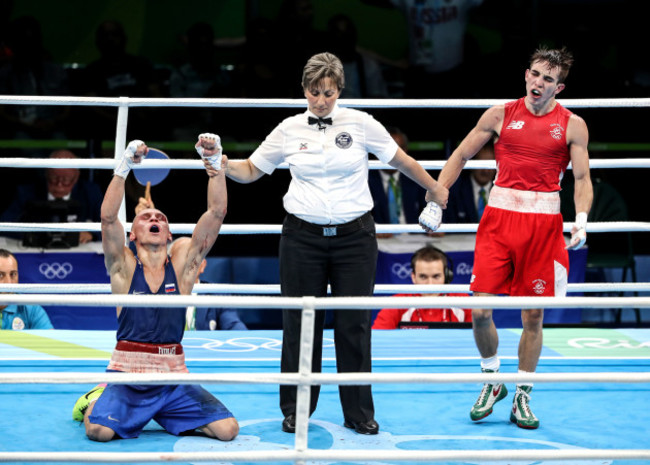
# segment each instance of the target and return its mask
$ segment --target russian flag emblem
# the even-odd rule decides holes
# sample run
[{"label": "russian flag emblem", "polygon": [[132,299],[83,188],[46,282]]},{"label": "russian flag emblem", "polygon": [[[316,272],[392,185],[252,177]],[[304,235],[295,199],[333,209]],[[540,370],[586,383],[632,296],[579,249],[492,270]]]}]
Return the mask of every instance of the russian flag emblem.
[{"label": "russian flag emblem", "polygon": [[176,291],[176,288],[174,283],[168,283],[170,284],[165,284],[165,293],[172,293]]}]

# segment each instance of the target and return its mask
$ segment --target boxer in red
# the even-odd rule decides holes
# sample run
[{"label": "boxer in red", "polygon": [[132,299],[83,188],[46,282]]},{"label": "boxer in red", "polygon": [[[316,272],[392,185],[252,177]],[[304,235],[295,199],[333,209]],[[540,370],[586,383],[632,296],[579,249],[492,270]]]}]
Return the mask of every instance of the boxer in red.
[{"label": "boxer in red", "polygon": [[[487,205],[478,227],[473,271],[470,288],[478,297],[504,294],[514,296],[565,296],[568,271],[568,248],[579,248],[585,243],[587,216],[591,207],[593,192],[589,171],[588,130],[585,121],[556,102],[556,95],[563,90],[574,57],[564,48],[554,50],[540,48],[532,55],[529,68],[525,73],[526,95],[521,99],[489,108],[449,158],[439,177],[439,182],[448,188],[455,182],[464,166],[491,138],[494,142],[497,174]],[[535,372],[542,347],[543,309],[526,309],[521,311],[523,329],[518,351],[520,372]],[[497,372],[500,365],[497,353],[498,337],[490,309],[475,309],[472,313],[474,337],[481,356],[481,367],[484,372]],[[565,245],[559,195],[561,180],[570,161],[575,179],[575,205],[577,213],[569,245]],[[529,407],[532,384],[524,383],[517,386],[510,417],[521,428],[536,429],[540,422]],[[472,421],[480,420],[490,414],[495,403],[508,395],[504,384],[486,383],[470,414]]]}]

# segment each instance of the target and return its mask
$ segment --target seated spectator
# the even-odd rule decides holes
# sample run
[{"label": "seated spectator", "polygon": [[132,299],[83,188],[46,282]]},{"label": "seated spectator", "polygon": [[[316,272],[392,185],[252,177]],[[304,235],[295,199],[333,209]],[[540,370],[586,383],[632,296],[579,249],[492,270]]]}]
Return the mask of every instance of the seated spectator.
[{"label": "seated spectator", "polygon": [[258,17],[248,23],[247,28],[246,41],[243,52],[243,61],[240,66],[241,70],[242,96],[248,98],[280,98],[292,95],[293,87],[290,80],[286,78],[284,66],[276,57],[276,53],[279,48],[279,38],[280,34],[276,33],[277,29],[277,23],[270,19],[262,17]]},{"label": "seated spectator", "polygon": [[[188,307],[186,317],[186,330],[246,330],[248,329],[244,323],[240,318],[236,309],[216,308],[204,308]],[[179,253],[185,253],[192,240],[188,237],[180,237],[172,242],[169,249],[169,257]],[[199,270],[196,283],[205,283],[205,281],[200,281],[200,276],[205,270],[208,262],[204,258],[199,266]]]},{"label": "seated spectator", "polygon": [[[274,30],[275,38],[274,42],[278,48],[272,53],[281,66],[282,78],[288,83],[296,83],[288,88],[289,95],[277,95],[277,97],[298,98],[304,98],[304,91],[296,80],[296,76],[301,76],[303,71],[303,65],[311,56],[329,49],[329,38],[325,31],[317,30],[314,24],[316,18],[313,0],[282,0],[279,9]],[[277,50],[282,50],[282,53],[277,53]]]},{"label": "seated spectator", "polygon": [[[411,309],[382,309],[377,315],[372,327],[374,329],[397,329],[402,324],[417,322],[470,322],[472,318],[470,309],[451,308],[435,309],[409,308]],[[431,285],[452,283],[453,275],[452,266],[446,254],[433,246],[425,246],[414,253],[411,259],[411,279],[414,284],[422,284]],[[426,296],[465,296],[465,294],[426,294]],[[396,297],[410,297],[423,296],[423,294],[397,294]]]},{"label": "seated spectator", "polygon": [[[80,82],[83,87],[79,90],[83,95],[105,97],[161,97],[160,85],[156,80],[154,67],[146,58],[127,53],[127,36],[121,23],[114,20],[108,20],[101,23],[96,30],[95,43],[100,55],[99,59],[92,62],[86,67]],[[95,137],[102,137],[110,141],[114,138],[117,109],[113,107],[100,107],[91,107],[91,111],[86,119],[88,133]],[[139,108],[129,112],[129,131],[137,132],[143,134],[151,125],[150,116],[158,109],[144,108]]]},{"label": "seated spectator", "polygon": [[[169,84],[169,95],[174,98],[196,98],[239,97],[233,77],[221,65],[217,59],[214,30],[211,25],[205,22],[197,22],[190,26],[184,37],[187,55],[185,61],[178,66],[171,72]],[[172,131],[176,140],[185,140],[195,138],[195,128],[200,125],[211,126],[216,125],[214,108],[204,107],[174,109],[175,119],[181,123],[175,126]]]},{"label": "seated spectator", "polygon": [[367,54],[359,50],[357,46],[357,29],[354,23],[347,15],[337,14],[329,19],[327,29],[329,40],[329,50],[341,59],[346,79],[345,86],[341,93],[340,98],[388,98],[388,89],[378,62]]},{"label": "seated spectator", "polygon": [[[0,329],[14,330],[35,329],[54,329],[46,312],[41,306],[35,305],[24,305],[12,305],[0,306]],[[0,283],[5,284],[17,284],[19,280],[18,265],[16,257],[9,251],[5,249],[0,249]]]},{"label": "seated spectator", "polygon": [[[13,201],[0,217],[1,222],[99,222],[102,194],[98,185],[93,182],[80,178],[80,171],[76,168],[48,168],[45,172],[45,180],[40,178],[32,183],[18,186],[16,195]],[[59,239],[72,245],[81,244],[100,239],[100,234],[83,231],[78,233],[25,233],[25,238],[38,243],[25,245],[42,246],[48,245],[39,243],[47,234],[51,241],[55,234],[73,234],[79,237],[60,236]],[[56,150],[49,155],[51,159],[77,159],[76,155],[68,150]]]},{"label": "seated spectator", "polygon": [[10,59],[13,53],[6,40],[7,38],[7,32],[9,23],[14,7],[14,0],[0,0],[0,65],[3,64]]},{"label": "seated spectator", "polygon": [[[399,171],[390,169],[369,170],[368,181],[370,190],[374,203],[372,214],[377,224],[418,224],[419,215],[426,206],[425,196],[426,192],[417,184],[406,176],[402,176]],[[408,152],[408,138],[400,129],[393,127],[386,128],[403,151]],[[389,232],[376,235],[381,238],[393,236]]]},{"label": "seated spectator", "polygon": [[[6,34],[6,45],[11,52],[11,56],[5,59],[0,67],[0,95],[51,96],[64,96],[70,93],[66,71],[62,66],[52,61],[44,47],[41,26],[33,16],[22,16],[10,22]],[[0,136],[18,139],[25,138],[32,139],[52,138],[61,139],[65,137],[64,122],[69,115],[69,107],[58,105],[0,105],[0,116],[3,122],[0,126]],[[37,156],[37,153],[28,152],[26,156]]]},{"label": "seated spectator", "polygon": [[[486,206],[496,173],[496,169],[472,169],[470,170],[463,170],[457,182],[450,188],[447,209],[443,210],[443,223],[451,224],[458,223],[478,223]],[[473,160],[495,160],[493,143],[487,143],[473,158]]]},{"label": "seated spectator", "polygon": [[481,4],[484,0],[447,0],[442,2],[437,0],[362,0],[363,2],[377,7],[398,9],[405,15],[408,44],[408,66],[405,89],[407,98],[467,98],[468,91],[473,88],[468,81],[471,71],[472,58],[477,54],[477,44],[473,41],[468,41],[467,32],[471,11]]}]

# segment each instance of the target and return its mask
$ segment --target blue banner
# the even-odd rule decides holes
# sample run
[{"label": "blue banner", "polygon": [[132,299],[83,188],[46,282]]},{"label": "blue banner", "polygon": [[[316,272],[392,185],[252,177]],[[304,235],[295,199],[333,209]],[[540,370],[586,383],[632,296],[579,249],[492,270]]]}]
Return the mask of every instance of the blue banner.
[{"label": "blue banner", "polygon": [[[60,284],[64,283],[77,284],[86,284],[109,283],[109,278],[105,267],[103,254],[93,253],[80,253],[51,252],[47,253],[15,253],[19,266],[20,283]],[[44,306],[55,329],[77,329],[110,330],[117,329],[116,308],[90,306],[86,307]]]}]

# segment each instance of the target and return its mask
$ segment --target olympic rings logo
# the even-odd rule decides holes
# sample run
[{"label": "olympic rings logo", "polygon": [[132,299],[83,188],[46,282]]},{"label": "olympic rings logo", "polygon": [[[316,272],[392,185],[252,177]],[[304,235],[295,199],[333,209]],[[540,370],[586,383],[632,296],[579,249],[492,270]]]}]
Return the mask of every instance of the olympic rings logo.
[{"label": "olympic rings logo", "polygon": [[[197,348],[208,350],[215,352],[227,352],[231,353],[242,352],[252,352],[258,350],[268,350],[277,352],[281,351],[282,343],[282,339],[254,337],[243,337],[224,340],[220,340],[203,338],[184,338],[183,343],[184,349]],[[333,339],[323,338],[323,347],[333,347],[334,343]]]},{"label": "olympic rings logo", "polygon": [[410,263],[399,263],[395,262],[391,268],[391,272],[399,278],[399,279],[404,280],[408,278],[411,274],[411,268]]},{"label": "olympic rings logo", "polygon": [[48,280],[57,279],[63,280],[73,272],[73,266],[68,262],[62,263],[54,262],[50,264],[45,262],[40,264],[38,269],[41,274],[45,276]]}]

